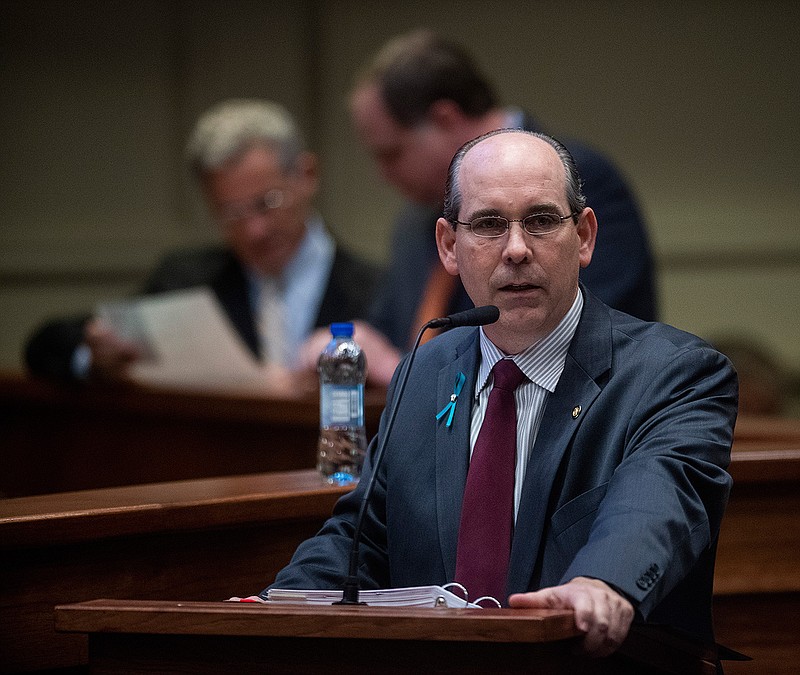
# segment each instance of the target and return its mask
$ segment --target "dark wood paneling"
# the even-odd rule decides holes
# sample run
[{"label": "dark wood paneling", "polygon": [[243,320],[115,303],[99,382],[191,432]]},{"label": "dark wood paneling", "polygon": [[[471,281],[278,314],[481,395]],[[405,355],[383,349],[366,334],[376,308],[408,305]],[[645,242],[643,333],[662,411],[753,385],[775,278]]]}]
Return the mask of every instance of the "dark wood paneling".
[{"label": "dark wood paneling", "polygon": [[[0,459],[0,496],[11,497],[155,482],[315,467],[319,422],[319,402],[316,396],[293,399],[272,398],[250,394],[176,391],[135,386],[99,386],[61,385],[4,373],[0,377],[0,428],[2,432]],[[365,412],[368,434],[375,434],[385,398],[383,391],[367,391]]]},{"label": "dark wood paneling", "polygon": [[17,672],[46,668],[69,667],[88,663],[86,636],[54,633],[53,608],[56,604],[102,597],[149,599],[223,600],[233,595],[250,595],[265,587],[290,558],[298,544],[315,533],[345,490],[324,485],[315,470],[225,478],[0,500],[0,626],[0,672]]}]

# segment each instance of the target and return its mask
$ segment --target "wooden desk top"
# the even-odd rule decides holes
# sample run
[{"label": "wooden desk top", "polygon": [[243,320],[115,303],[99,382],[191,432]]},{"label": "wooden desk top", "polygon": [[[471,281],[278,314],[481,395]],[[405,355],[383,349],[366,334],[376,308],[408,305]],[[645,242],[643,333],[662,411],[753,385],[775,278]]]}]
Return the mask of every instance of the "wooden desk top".
[{"label": "wooden desk top", "polygon": [[315,470],[293,471],[170,482],[41,495],[0,500],[0,550],[30,546],[46,546],[134,534],[188,530],[316,517],[321,521],[329,516],[336,500],[350,489],[326,485]]},{"label": "wooden desk top", "polygon": [[111,596],[139,599],[182,598],[188,600],[221,600],[235,594],[250,594],[263,588],[288,561],[299,544],[316,533],[346,489],[325,485],[314,469],[100,489],[0,500],[0,649],[0,673],[71,667],[87,663],[87,637],[76,634],[56,634],[53,623],[53,605]]},{"label": "wooden desk top", "polygon": [[581,634],[575,627],[572,610],[524,610],[429,608],[403,607],[270,605],[247,603],[108,600],[94,600],[55,608],[57,630],[75,632],[120,632],[304,637],[362,638],[371,635],[381,639],[406,640],[515,642],[534,643],[565,639]]},{"label": "wooden desk top", "polygon": [[[0,500],[0,550],[27,545],[51,545],[144,532],[196,529],[309,516],[327,517],[337,499],[349,489],[330,486],[324,483],[314,469],[167,482],[40,495]],[[800,481],[800,447],[795,448],[734,450],[730,470],[736,486],[791,482]]]},{"label": "wooden desk top", "polygon": [[[0,550],[21,545],[55,544],[158,530],[203,528],[248,522],[278,520],[293,516],[327,515],[336,499],[349,489],[326,485],[314,469],[167,482],[40,495],[0,500]],[[730,469],[735,486],[793,482],[800,481],[800,444],[796,447],[740,450],[734,447]]]},{"label": "wooden desk top", "polygon": [[796,482],[800,481],[800,442],[784,448],[759,448],[754,444],[747,449],[741,448],[735,443],[732,453],[729,471],[734,481],[734,486],[743,485]]},{"label": "wooden desk top", "polygon": [[[281,672],[329,672],[332,664],[325,656],[320,663],[318,650],[327,650],[333,639],[340,645],[352,640],[348,648],[382,672],[405,672],[409,667],[430,665],[432,656],[439,659],[444,672],[481,672],[502,657],[501,672],[530,672],[531,662],[537,663],[537,672],[624,673],[716,673],[713,649],[690,641],[653,626],[636,626],[617,654],[608,661],[586,658],[573,649],[581,634],[575,627],[573,610],[521,609],[475,609],[402,607],[269,605],[262,604],[109,600],[103,599],[55,607],[55,622],[57,631],[91,633],[96,639],[91,645],[124,670],[126,655],[138,664],[165,664],[160,658],[179,649],[182,657],[170,660],[170,665],[185,665],[184,658],[197,664],[196,648],[207,648],[209,640],[216,640],[210,649],[217,655],[221,649],[231,650],[220,665],[236,668],[238,656],[249,666],[253,665],[244,650],[260,655],[263,666]],[[240,638],[269,638],[265,644],[243,643]],[[281,652],[288,649],[290,662],[280,661]],[[356,663],[348,672],[362,672],[363,664]],[[227,646],[220,638],[233,640]],[[144,652],[151,661],[141,661]]]},{"label": "wooden desk top", "polygon": [[734,433],[734,448],[740,450],[759,449],[757,450],[772,449],[800,448],[800,419],[794,418],[743,415],[738,417]]},{"label": "wooden desk top", "polygon": [[[54,405],[68,409],[88,411],[120,410],[179,418],[194,417],[246,422],[273,422],[285,425],[295,424],[317,426],[319,422],[319,393],[314,392],[296,397],[281,397],[244,390],[183,389],[149,386],[131,383],[107,383],[99,384],[59,383],[31,377],[20,372],[0,371],[0,401],[34,403]],[[365,417],[375,422],[385,403],[386,390],[369,388],[365,392]]]}]

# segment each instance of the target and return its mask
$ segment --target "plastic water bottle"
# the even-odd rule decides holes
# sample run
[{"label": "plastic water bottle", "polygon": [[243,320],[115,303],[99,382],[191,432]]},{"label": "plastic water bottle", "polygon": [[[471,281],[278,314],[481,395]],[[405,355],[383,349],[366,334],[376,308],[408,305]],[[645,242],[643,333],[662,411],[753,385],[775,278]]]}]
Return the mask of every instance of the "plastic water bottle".
[{"label": "plastic water bottle", "polygon": [[353,323],[332,323],[331,328],[332,338],[320,356],[318,363],[318,371],[320,379],[320,433],[317,456],[317,468],[328,483],[336,485],[348,485],[359,480],[366,450],[366,434],[364,422],[364,385],[366,378],[366,357],[353,338]]}]

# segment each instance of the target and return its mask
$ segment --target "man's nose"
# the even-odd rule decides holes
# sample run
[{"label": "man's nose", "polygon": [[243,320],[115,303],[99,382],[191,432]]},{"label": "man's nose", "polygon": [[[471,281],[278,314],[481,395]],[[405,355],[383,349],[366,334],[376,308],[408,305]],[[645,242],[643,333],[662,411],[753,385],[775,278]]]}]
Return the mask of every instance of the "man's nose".
[{"label": "man's nose", "polygon": [[516,222],[510,222],[503,253],[505,260],[517,264],[529,261],[532,257],[532,252],[531,236],[527,235],[520,223]]}]

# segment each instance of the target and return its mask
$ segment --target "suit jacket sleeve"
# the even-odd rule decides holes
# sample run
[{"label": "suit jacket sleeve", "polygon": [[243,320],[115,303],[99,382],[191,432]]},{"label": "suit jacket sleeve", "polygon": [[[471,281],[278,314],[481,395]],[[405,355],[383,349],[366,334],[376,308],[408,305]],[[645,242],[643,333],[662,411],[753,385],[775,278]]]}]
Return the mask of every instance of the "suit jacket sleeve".
[{"label": "suit jacket sleeve", "polygon": [[83,316],[65,319],[49,321],[37,329],[29,339],[26,345],[24,354],[25,362],[31,373],[37,376],[51,379],[67,381],[74,380],[75,376],[72,370],[72,361],[75,350],[82,343],[84,328],[90,317]]},{"label": "suit jacket sleeve", "polygon": [[[72,360],[76,349],[83,341],[84,328],[92,315],[85,315],[49,320],[33,332],[25,347],[25,363],[34,375],[57,380],[76,380],[72,368]],[[209,284],[225,269],[231,265],[232,255],[215,246],[199,249],[189,249],[167,253],[149,276],[140,292],[145,295]]]},{"label": "suit jacket sleeve", "polygon": [[335,322],[367,318],[380,273],[377,267],[353,255],[337,244],[333,263],[327,285],[315,323],[316,327],[323,327]]},{"label": "suit jacket sleeve", "polygon": [[[696,579],[699,588],[710,584],[716,543],[732,480],[727,472],[736,413],[736,375],[724,356],[705,345],[679,351],[667,364],[651,373],[648,386],[630,412],[624,456],[605,485],[596,487],[597,511],[585,544],[580,548],[561,579],[563,583],[579,575],[600,578],[625,593],[637,605],[640,615],[645,618],[681,583],[683,598],[690,596],[685,587],[696,570],[708,578]],[[570,538],[569,528],[581,529],[574,516],[582,510],[568,502],[553,514],[552,522],[563,542]],[[591,496],[585,494],[577,498],[585,501]],[[709,565],[697,565],[705,558]]]},{"label": "suit jacket sleeve", "polygon": [[[312,589],[336,589],[341,587],[348,573],[350,554],[358,513],[371,470],[375,441],[373,439],[359,486],[338,501],[332,516],[323,526],[319,533],[301,544],[286,567],[278,573],[273,583],[260,593],[266,599],[269,588]],[[371,497],[360,541],[358,574],[361,589],[385,588],[389,586],[388,562],[385,521],[383,517],[383,485],[379,480]]]},{"label": "suit jacket sleeve", "polygon": [[[378,433],[370,443],[360,482],[356,489],[341,498],[337,503],[332,516],[317,534],[300,545],[287,566],[278,573],[273,583],[259,594],[266,599],[269,588],[322,589],[335,589],[340,587],[347,576],[354,533],[364,494],[373,472],[373,463],[378,440],[384,437],[387,413],[396,402],[394,395],[398,373],[403,370],[404,359],[396,371],[387,393],[387,405],[382,415]],[[386,588],[390,585],[385,506],[385,472],[381,471],[376,480],[366,513],[359,547],[359,578],[362,589]]]}]

